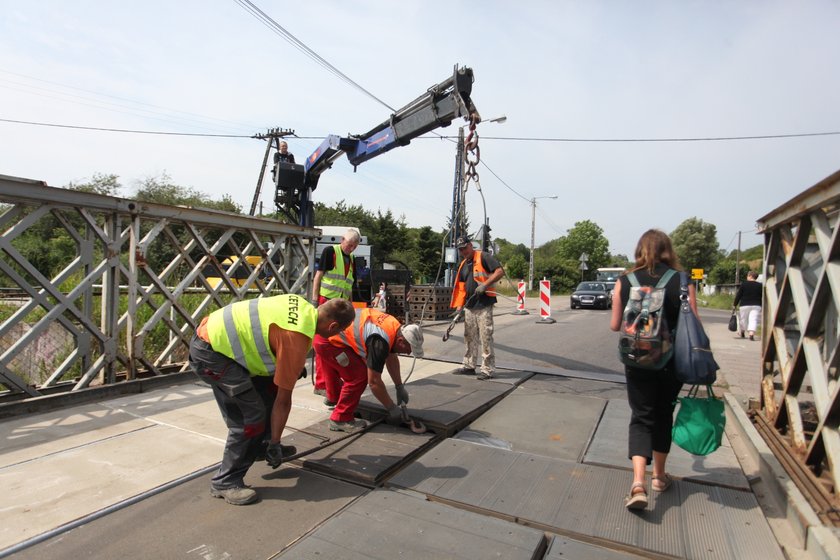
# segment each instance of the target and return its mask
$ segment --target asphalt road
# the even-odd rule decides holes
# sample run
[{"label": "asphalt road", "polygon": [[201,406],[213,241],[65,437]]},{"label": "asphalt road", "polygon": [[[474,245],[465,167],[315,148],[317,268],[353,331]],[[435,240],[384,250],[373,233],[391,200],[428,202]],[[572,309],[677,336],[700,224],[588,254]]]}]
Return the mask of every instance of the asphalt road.
[{"label": "asphalt road", "polygon": [[[610,310],[579,309],[570,310],[568,296],[552,296],[551,317],[556,323],[541,322],[536,298],[527,298],[525,307],[530,315],[513,315],[517,305],[510,300],[501,297],[496,307],[494,319],[495,330],[494,334],[497,364],[513,364],[524,369],[535,366],[542,368],[558,367],[578,371],[623,374],[623,367],[617,357],[617,334],[609,329]],[[425,338],[424,347],[427,358],[460,363],[464,353],[463,332],[463,323],[456,324],[447,342],[441,340],[449,323],[435,322],[423,324]],[[726,311],[701,309],[699,314],[706,325],[726,323],[729,315]]]}]

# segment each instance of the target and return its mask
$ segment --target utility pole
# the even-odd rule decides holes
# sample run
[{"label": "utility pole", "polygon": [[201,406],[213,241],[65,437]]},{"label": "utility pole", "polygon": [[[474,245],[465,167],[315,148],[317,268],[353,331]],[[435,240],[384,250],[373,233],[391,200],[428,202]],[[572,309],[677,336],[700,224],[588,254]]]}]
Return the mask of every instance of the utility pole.
[{"label": "utility pole", "polygon": [[535,233],[535,220],[536,200],[541,198],[552,199],[557,199],[559,196],[554,195],[550,196],[533,197],[530,201],[532,213],[531,220],[530,256],[529,261],[528,290],[533,290],[534,268],[534,255]]},{"label": "utility pole", "polygon": [[741,236],[742,231],[738,231],[738,239],[736,251],[736,262],[735,281],[736,285],[740,283],[740,258]]},{"label": "utility pole", "polygon": [[453,188],[453,195],[451,221],[451,229],[452,233],[449,244],[451,259],[447,259],[447,275],[445,285],[451,288],[454,284],[455,265],[457,264],[457,251],[455,244],[457,238],[461,236],[461,227],[463,208],[464,154],[464,144],[465,140],[463,126],[458,128],[458,136],[456,158],[455,174]]},{"label": "utility pole", "polygon": [[263,162],[250,209],[249,215],[254,216],[258,202],[270,151],[272,147],[279,150],[279,140],[285,136],[294,135],[294,130],[288,129],[273,128],[267,130],[266,134],[259,133],[252,136],[252,138],[268,140]]}]

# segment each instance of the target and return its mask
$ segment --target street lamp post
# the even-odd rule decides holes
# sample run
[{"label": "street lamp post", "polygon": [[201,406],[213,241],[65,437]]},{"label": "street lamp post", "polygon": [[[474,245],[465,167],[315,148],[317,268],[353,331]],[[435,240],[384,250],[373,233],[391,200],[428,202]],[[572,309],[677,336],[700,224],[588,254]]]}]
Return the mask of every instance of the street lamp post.
[{"label": "street lamp post", "polygon": [[559,196],[553,195],[551,196],[547,196],[533,197],[530,201],[532,210],[531,227],[530,254],[529,263],[528,286],[528,290],[533,290],[534,268],[534,254],[535,232],[535,221],[536,199],[557,199]]}]

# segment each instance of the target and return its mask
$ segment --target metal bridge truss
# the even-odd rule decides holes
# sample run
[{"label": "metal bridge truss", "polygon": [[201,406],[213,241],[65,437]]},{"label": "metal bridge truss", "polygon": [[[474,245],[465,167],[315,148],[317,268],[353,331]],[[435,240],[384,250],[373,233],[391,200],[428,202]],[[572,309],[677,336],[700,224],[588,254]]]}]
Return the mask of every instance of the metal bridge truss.
[{"label": "metal bridge truss", "polygon": [[759,228],[764,234],[764,273],[765,277],[762,334],[761,416],[786,445],[802,470],[827,500],[822,507],[836,517],[840,484],[840,433],[840,384],[838,380],[838,363],[840,359],[840,334],[838,330],[838,312],[840,308],[840,172],[837,172],[759,220]]},{"label": "metal bridge truss", "polygon": [[[147,376],[155,376],[185,370],[189,339],[203,316],[232,301],[284,293],[307,293],[312,274],[317,230],[226,212],[154,204],[53,187],[34,181],[0,175],[0,284],[7,295],[0,303],[0,402],[66,390],[73,390]],[[45,338],[60,341],[44,350]],[[51,254],[52,261],[39,258]]]}]

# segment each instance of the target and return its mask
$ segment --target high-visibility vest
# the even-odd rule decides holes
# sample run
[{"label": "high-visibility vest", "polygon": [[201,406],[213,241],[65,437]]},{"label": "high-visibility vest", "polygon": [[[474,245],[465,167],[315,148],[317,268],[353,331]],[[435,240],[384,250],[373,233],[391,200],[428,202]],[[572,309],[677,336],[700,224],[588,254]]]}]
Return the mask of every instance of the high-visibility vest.
[{"label": "high-visibility vest", "polygon": [[317,309],[303,297],[293,294],[247,300],[234,303],[215,311],[209,315],[206,326],[210,344],[214,350],[232,359],[244,367],[253,375],[271,376],[275,369],[276,356],[271,350],[269,342],[269,328],[272,323],[286,330],[299,332],[311,339],[315,336],[317,321]]},{"label": "high-visibility vest", "polygon": [[[460,281],[461,274],[461,270],[466,260],[462,260],[458,268],[455,278],[456,279],[451,298],[450,307],[455,308],[462,307],[466,301],[466,287],[465,283]],[[481,256],[481,251],[475,250],[473,257],[473,277],[477,283],[481,283],[486,282],[490,275],[483,267]],[[492,297],[496,297],[496,290],[492,287],[488,287],[485,295]]]},{"label": "high-visibility vest", "polygon": [[353,253],[350,254],[349,266],[345,269],[345,264],[341,245],[334,245],[335,266],[330,270],[325,272],[322,278],[320,286],[319,295],[328,299],[342,298],[343,299],[352,300],[353,270],[353,265],[355,257]]},{"label": "high-visibility vest", "polygon": [[367,357],[366,339],[373,334],[377,334],[387,341],[389,349],[392,349],[397,337],[397,333],[401,325],[398,319],[374,308],[356,309],[356,316],[353,323],[343,331],[329,338],[330,343],[336,346],[345,346],[350,348],[363,359]]}]

